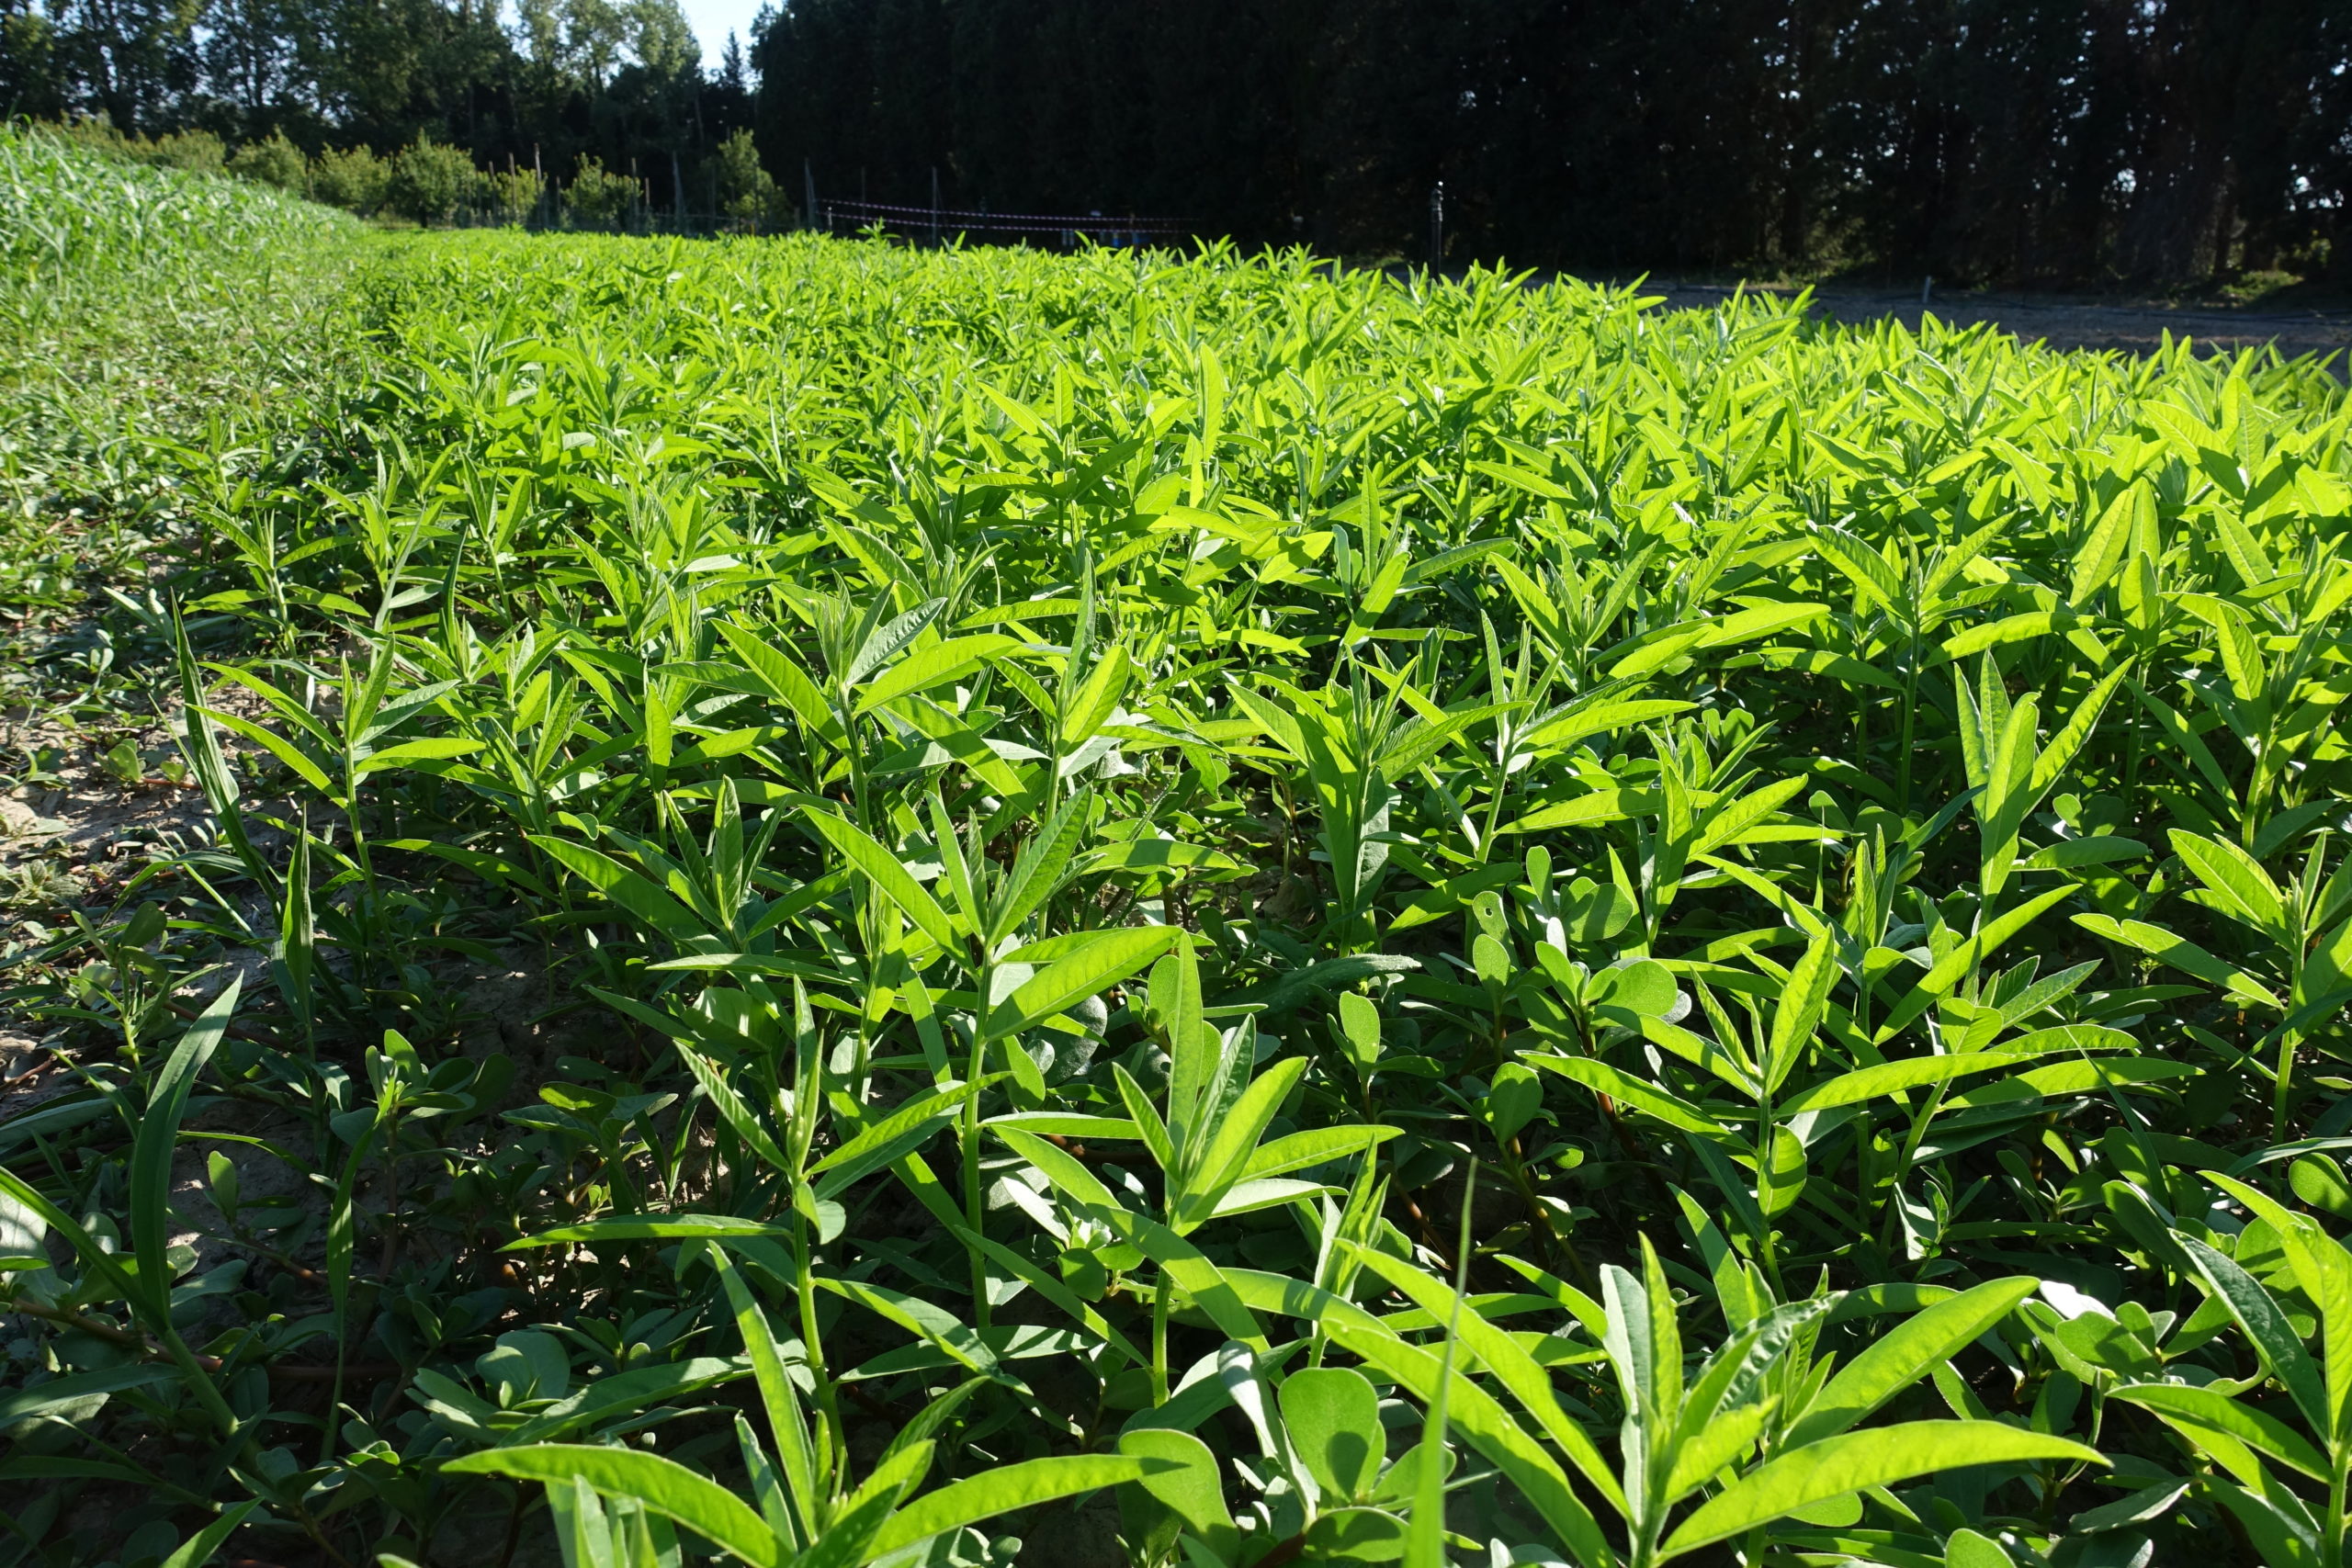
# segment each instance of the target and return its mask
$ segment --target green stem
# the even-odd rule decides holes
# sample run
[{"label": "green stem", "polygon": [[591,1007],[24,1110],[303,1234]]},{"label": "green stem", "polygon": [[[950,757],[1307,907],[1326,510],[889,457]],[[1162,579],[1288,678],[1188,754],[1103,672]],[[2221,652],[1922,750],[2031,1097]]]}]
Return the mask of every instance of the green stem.
[{"label": "green stem", "polygon": [[1932,1088],[1925,1106],[1911,1125],[1892,1173],[1882,1245],[1892,1257],[1895,1242],[1895,1233],[1900,1218],[1901,1187],[1914,1163],[1917,1148],[1928,1125],[1939,1111],[1949,1086],[1948,1080]]},{"label": "green stem", "polygon": [[793,1216],[793,1252],[796,1269],[795,1286],[800,1317],[804,1360],[810,1372],[827,1440],[825,1472],[819,1476],[820,1487],[830,1487],[831,1463],[847,1452],[836,1387],[827,1369],[816,1312],[819,1292],[814,1283],[806,1223],[796,1207]]},{"label": "green stem", "polygon": [[1154,1296],[1152,1336],[1152,1383],[1155,1406],[1166,1404],[1169,1398],[1168,1320],[1172,1291],[1170,1280],[1164,1268],[1159,1274]]},{"label": "green stem", "polygon": [[2321,1548],[2322,1568],[2344,1568],[2347,1476],[2352,1474],[2352,1446],[2346,1446],[2335,1452],[2332,1465],[2327,1511],[2324,1523]]},{"label": "green stem", "polygon": [[1898,757],[1898,795],[1901,811],[1906,819],[1912,807],[1912,761],[1914,745],[1919,645],[1918,630],[1915,624],[1911,630],[1909,655],[1906,660],[1900,747]]},{"label": "green stem", "polygon": [[[962,1110],[963,1170],[967,1224],[974,1237],[984,1235],[980,1160],[980,1118],[978,1092],[967,1094]],[[984,1328],[990,1325],[990,1309],[987,1291],[987,1271],[984,1255],[975,1247],[968,1250],[973,1289],[976,1325]],[[976,1013],[974,1023],[974,1039],[967,1081],[977,1085],[985,1071],[986,1042]],[[984,1008],[989,976],[984,966],[978,979]]]},{"label": "green stem", "polygon": [[2295,1055],[2300,1041],[2300,1032],[2290,1031],[2282,1034],[2276,1071],[2271,1140],[2275,1144],[2284,1141],[2286,1124],[2290,1099]]},{"label": "green stem", "polygon": [[237,1430],[237,1419],[213,1379],[199,1366],[192,1351],[177,1331],[167,1320],[157,1325],[162,1328],[164,1347],[171,1359],[180,1370],[199,1404],[219,1427],[223,1436],[232,1438]]}]

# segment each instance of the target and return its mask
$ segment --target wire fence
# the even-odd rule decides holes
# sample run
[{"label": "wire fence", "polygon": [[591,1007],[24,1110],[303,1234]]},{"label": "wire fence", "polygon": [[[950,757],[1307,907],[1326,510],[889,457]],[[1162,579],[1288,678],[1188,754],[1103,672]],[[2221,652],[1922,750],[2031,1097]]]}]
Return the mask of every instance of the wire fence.
[{"label": "wire fence", "polygon": [[487,202],[463,204],[439,220],[442,226],[459,228],[518,228],[536,232],[578,232],[709,237],[724,234],[777,234],[802,227],[788,209],[783,216],[763,220],[729,213],[633,202],[616,210],[604,205],[581,210],[552,197],[537,203],[515,206]]},{"label": "wire fence", "polygon": [[853,232],[876,229],[909,238],[940,243],[959,237],[1049,244],[1068,250],[1083,242],[1108,246],[1143,246],[1191,238],[1195,229],[1182,220],[1091,211],[1083,215],[1027,214],[830,199],[819,205],[819,228],[829,232]]},{"label": "wire fence", "polygon": [[[1000,213],[855,201],[825,201],[819,206],[814,230],[842,236],[877,231],[917,243],[944,243],[961,239],[1073,249],[1082,243],[1113,247],[1159,246],[1188,240],[1196,229],[1181,220],[1091,212],[1082,215]],[[639,201],[582,209],[551,190],[540,200],[525,204],[467,200],[439,220],[452,228],[517,227],[536,231],[562,231],[702,236],[728,233],[775,233],[803,226],[796,213],[778,220],[761,221],[729,214]]]}]

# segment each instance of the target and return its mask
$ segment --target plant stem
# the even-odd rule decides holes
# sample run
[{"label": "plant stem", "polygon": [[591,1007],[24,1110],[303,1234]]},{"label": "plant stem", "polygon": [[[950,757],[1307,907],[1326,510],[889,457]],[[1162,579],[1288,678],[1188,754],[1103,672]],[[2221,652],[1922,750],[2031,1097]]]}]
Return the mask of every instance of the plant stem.
[{"label": "plant stem", "polygon": [[1170,1396],[1168,1368],[1168,1319],[1172,1292],[1171,1281],[1164,1268],[1159,1274],[1153,1303],[1152,1348],[1152,1379],[1154,1405],[1165,1404]]}]

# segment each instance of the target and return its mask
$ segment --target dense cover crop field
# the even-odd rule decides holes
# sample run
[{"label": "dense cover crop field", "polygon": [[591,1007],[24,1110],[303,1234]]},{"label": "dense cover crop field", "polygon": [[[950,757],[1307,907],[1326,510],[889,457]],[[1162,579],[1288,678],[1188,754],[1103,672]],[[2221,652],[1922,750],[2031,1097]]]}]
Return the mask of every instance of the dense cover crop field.
[{"label": "dense cover crop field", "polygon": [[[1990,334],[1827,329],[1764,301],[1660,318],[1631,292],[1339,273],[1296,257],[923,254],[832,243],[365,236],[335,230],[302,275],[349,279],[270,395],[200,417],[156,393],[110,435],[36,464],[27,446],[71,422],[17,419],[9,475],[21,528],[133,530],[152,549],[107,604],[108,661],[34,660],[25,691],[82,719],[153,682],[213,829],[19,935],[11,995],[79,1079],[0,1121],[7,1562],[267,1560],[668,1564],[719,1551],[752,1564],[1510,1562],[2342,1563],[2352,1445],[2351,1079],[2352,877],[2345,855],[2352,461],[2341,389],[2309,363],[2056,356]],[[63,198],[37,184],[3,217],[19,362],[40,345],[28,291],[76,287],[139,339],[142,276],[241,276],[246,230],[179,235],[152,262],[28,237]],[[150,182],[56,161],[21,180]]]}]

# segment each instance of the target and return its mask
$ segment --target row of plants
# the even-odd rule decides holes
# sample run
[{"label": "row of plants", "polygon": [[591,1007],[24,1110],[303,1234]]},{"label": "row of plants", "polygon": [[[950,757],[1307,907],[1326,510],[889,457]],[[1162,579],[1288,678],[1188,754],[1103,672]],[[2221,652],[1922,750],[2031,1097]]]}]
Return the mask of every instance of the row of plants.
[{"label": "row of plants", "polygon": [[1838,329],[1770,299],[1663,317],[1634,289],[1349,273],[1295,255],[915,252],[808,238],[708,243],[471,234],[379,236],[346,254],[365,372],[317,423],[136,444],[196,525],[111,624],[160,688],[213,828],[24,950],[9,994],[73,1086],[0,1119],[9,1537],[21,1562],[522,1560],[552,1540],[569,1563],[2342,1563],[2352,1449],[2344,1003],[2352,997],[2352,873],[2345,869],[2346,408],[2324,367],[2264,355],[2061,356],[1980,330]]},{"label": "row of plants", "polygon": [[[196,130],[152,136],[124,135],[100,120],[81,120],[59,128],[72,141],[133,162],[189,173],[231,175],[274,186],[362,216],[401,220],[420,225],[560,228],[605,231],[642,231],[677,216],[652,208],[645,182],[635,174],[606,169],[594,154],[581,154],[568,177],[553,177],[538,167],[481,168],[468,152],[422,133],[407,146],[382,156],[364,143],[308,153],[280,133],[231,146],[211,131]],[[717,147],[687,187],[695,193],[695,220],[735,232],[776,233],[797,227],[797,212],[761,164],[748,130],[738,130]]]}]

